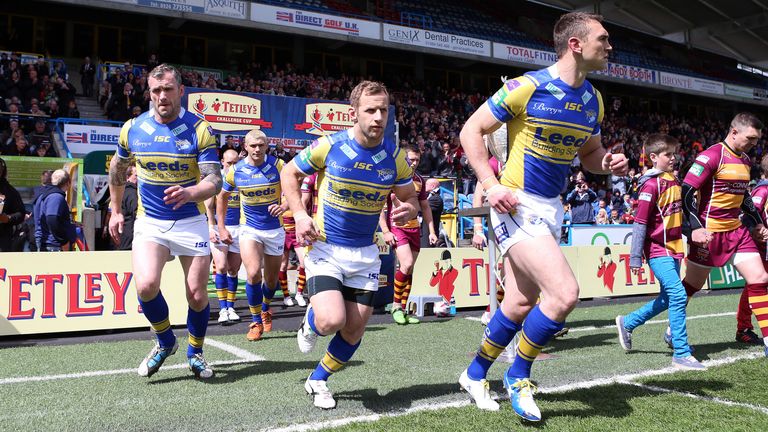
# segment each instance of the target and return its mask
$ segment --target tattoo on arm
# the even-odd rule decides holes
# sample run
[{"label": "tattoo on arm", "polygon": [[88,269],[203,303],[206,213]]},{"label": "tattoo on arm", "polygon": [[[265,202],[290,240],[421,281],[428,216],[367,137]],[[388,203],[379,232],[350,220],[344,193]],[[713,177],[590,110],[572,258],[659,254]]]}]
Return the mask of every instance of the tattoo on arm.
[{"label": "tattoo on arm", "polygon": [[127,169],[130,164],[130,160],[115,156],[116,163],[110,165],[109,174],[108,173],[109,180],[109,184],[116,186],[124,186],[127,181]]},{"label": "tattoo on arm", "polygon": [[208,181],[214,184],[216,193],[217,194],[219,193],[222,187],[222,182],[223,182],[219,165],[210,163],[200,164],[201,177],[202,175],[204,181]]}]

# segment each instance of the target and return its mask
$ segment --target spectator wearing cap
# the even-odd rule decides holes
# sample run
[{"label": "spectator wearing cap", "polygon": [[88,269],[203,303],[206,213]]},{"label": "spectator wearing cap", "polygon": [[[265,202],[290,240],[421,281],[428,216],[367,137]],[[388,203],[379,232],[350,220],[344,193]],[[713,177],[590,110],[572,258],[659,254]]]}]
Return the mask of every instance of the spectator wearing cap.
[{"label": "spectator wearing cap", "polygon": [[25,217],[25,211],[23,202],[19,193],[7,180],[7,167],[4,160],[0,158],[0,252],[8,252],[12,251],[13,236],[15,232],[15,227],[23,222]]},{"label": "spectator wearing cap", "polygon": [[66,199],[66,192],[70,187],[71,180],[69,174],[61,168],[51,174],[51,185],[44,186],[38,199],[35,203],[33,213],[35,220],[35,238],[39,251],[61,251],[64,246],[74,243],[77,237],[75,225],[71,221],[70,211]]}]

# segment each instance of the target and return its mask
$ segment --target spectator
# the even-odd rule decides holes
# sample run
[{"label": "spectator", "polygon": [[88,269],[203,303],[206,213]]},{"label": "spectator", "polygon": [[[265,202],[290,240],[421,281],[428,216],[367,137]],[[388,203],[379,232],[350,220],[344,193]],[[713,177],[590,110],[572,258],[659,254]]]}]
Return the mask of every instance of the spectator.
[{"label": "spectator", "polygon": [[46,121],[43,119],[38,119],[35,123],[35,128],[33,132],[29,134],[28,138],[30,146],[29,152],[32,154],[37,154],[43,148],[43,155],[51,156],[55,156],[52,147],[51,135],[46,126]]},{"label": "spectator", "polygon": [[436,168],[434,175],[441,177],[445,177],[456,176],[460,168],[459,163],[459,158],[456,157],[456,151],[449,142],[444,142],[442,145],[442,152],[438,158]]},{"label": "spectator", "polygon": [[621,218],[619,214],[619,210],[615,208],[611,209],[610,214],[608,220],[608,224],[615,225],[621,224],[623,223]]},{"label": "spectator", "polygon": [[13,156],[27,156],[31,155],[29,149],[28,141],[22,130],[18,129],[15,134],[13,140],[11,144],[7,146],[3,152],[4,155]]},{"label": "spectator", "polygon": [[23,202],[19,193],[7,180],[7,167],[5,161],[0,158],[0,252],[7,252],[14,251],[13,245],[14,235],[16,232],[16,226],[24,222],[25,216],[25,211]]},{"label": "spectator", "polygon": [[633,224],[634,222],[634,209],[630,209],[629,211],[624,212],[624,213],[621,217],[621,223],[624,224]]},{"label": "spectator", "polygon": [[76,101],[73,99],[69,101],[65,115],[65,117],[70,118],[80,118],[80,115],[78,107]]},{"label": "spectator", "polygon": [[75,242],[77,237],[76,229],[70,218],[70,211],[66,199],[66,192],[70,186],[70,176],[62,169],[58,169],[51,175],[51,186],[44,186],[39,198],[35,203],[33,214],[35,219],[35,237],[39,251],[61,251],[63,247]]},{"label": "spectator", "polygon": [[284,148],[282,143],[281,142],[277,142],[271,150],[270,153],[274,156],[278,158],[283,160],[284,162],[288,162],[292,159],[291,158],[289,154]]},{"label": "spectator", "polygon": [[571,207],[572,224],[595,224],[595,215],[592,204],[597,198],[597,194],[589,188],[585,180],[578,180],[575,188],[566,196],[566,201]]},{"label": "spectator", "polygon": [[59,104],[56,99],[50,99],[48,102],[47,110],[46,112],[48,116],[52,119],[56,119],[57,118],[62,117],[61,112],[59,106]]},{"label": "spectator", "polygon": [[132,115],[132,108],[136,101],[133,91],[133,86],[129,83],[125,83],[122,88],[122,93],[113,97],[112,106],[110,110],[111,114],[110,118],[113,120],[122,121],[126,121],[130,119]]},{"label": "spectator", "polygon": [[[431,210],[434,227],[434,232],[438,234],[438,242],[433,246],[438,247],[445,247],[446,243],[443,236],[440,235],[441,218],[444,207],[444,202],[440,190],[440,182],[436,179],[432,178],[425,181],[425,189],[428,194],[428,202]],[[423,229],[422,232],[430,232],[427,229]],[[430,245],[428,241],[426,245]]]},{"label": "spectator", "polygon": [[117,248],[119,250],[132,250],[134,224],[136,217],[136,213],[138,206],[137,181],[137,173],[135,165],[127,168],[127,180],[123,197],[122,204],[124,219],[123,231],[120,237],[120,243]]},{"label": "spectator", "polygon": [[607,212],[605,208],[600,208],[595,218],[595,223],[598,225],[604,225],[609,224],[609,220]]},{"label": "spectator", "polygon": [[629,175],[621,176],[611,175],[611,182],[613,191],[618,190],[622,196],[626,192],[629,185],[630,179]]},{"label": "spectator", "polygon": [[96,69],[95,65],[91,63],[90,57],[86,56],[83,63],[80,68],[82,90],[83,90],[82,94],[86,97],[91,97],[93,93],[93,89],[94,79],[96,73]]}]

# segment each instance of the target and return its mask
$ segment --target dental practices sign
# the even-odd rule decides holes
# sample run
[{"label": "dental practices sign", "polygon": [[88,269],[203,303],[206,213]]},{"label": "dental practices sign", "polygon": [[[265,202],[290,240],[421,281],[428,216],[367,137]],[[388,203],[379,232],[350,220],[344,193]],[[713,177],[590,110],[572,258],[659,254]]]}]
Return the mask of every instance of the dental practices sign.
[{"label": "dental practices sign", "polygon": [[491,42],[486,40],[472,38],[467,36],[462,36],[428,30],[400,26],[388,24],[383,24],[383,38],[385,41],[408,45],[462,53],[490,57],[491,55]]}]

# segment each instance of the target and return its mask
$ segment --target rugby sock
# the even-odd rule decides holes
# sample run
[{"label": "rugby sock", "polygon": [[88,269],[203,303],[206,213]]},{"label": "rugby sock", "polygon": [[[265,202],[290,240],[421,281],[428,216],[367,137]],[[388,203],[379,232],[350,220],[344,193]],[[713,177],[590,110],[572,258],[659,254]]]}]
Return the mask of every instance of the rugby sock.
[{"label": "rugby sock", "polygon": [[350,359],[360,345],[360,342],[354,345],[350,344],[344,340],[340,332],[337,332],[330,342],[323,358],[319,363],[310,377],[311,380],[326,380],[334,373],[340,370]]},{"label": "rugby sock", "polygon": [[521,325],[512,321],[503,314],[501,309],[497,309],[490,321],[485,331],[483,340],[474,359],[467,370],[468,377],[474,380],[485,379],[489,369],[498,356],[504,351],[506,347],[513,339],[515,335],[520,329]]},{"label": "rugby sock", "polygon": [[208,303],[204,309],[198,312],[193,310],[192,308],[188,308],[187,324],[188,332],[188,337],[187,358],[191,357],[195,354],[202,353],[202,349],[208,324],[208,320],[210,312],[210,306]]},{"label": "rugby sock", "polygon": [[412,275],[406,275],[407,279],[405,287],[401,296],[401,305],[404,310],[406,310],[407,303],[408,301],[412,286]]},{"label": "rugby sock", "polygon": [[306,275],[305,268],[299,265],[298,272],[297,288],[296,290],[297,294],[303,294],[305,286],[306,286]]},{"label": "rugby sock", "polygon": [[507,376],[511,378],[529,378],[532,364],[542,349],[552,337],[556,333],[564,327],[565,322],[556,322],[544,315],[540,309],[540,305],[536,305],[531,311],[525,319],[521,333],[515,360],[512,365],[507,371]]},{"label": "rugby sock", "polygon": [[284,298],[290,296],[288,288],[288,275],[287,271],[280,271],[278,275],[279,284],[282,291],[283,295]]},{"label": "rugby sock", "polygon": [[314,308],[309,307],[309,311],[307,317],[308,324],[312,330],[314,332],[319,336],[325,336],[319,332],[316,327],[315,322],[315,317]]},{"label": "rugby sock", "polygon": [[214,279],[219,306],[222,310],[227,308],[227,279],[226,274],[216,273]]},{"label": "rugby sock", "polygon": [[245,289],[250,311],[252,315],[252,322],[262,323],[261,314],[262,295],[261,284],[257,285],[246,282]]},{"label": "rugby sock", "polygon": [[768,344],[768,283],[762,283],[758,284],[747,284],[744,289],[748,291],[749,303],[752,311],[757,319],[758,325],[762,334],[764,343]]},{"label": "rugby sock", "polygon": [[235,274],[235,276],[227,276],[227,307],[233,308],[236,300],[236,295],[238,287],[238,278]]},{"label": "rugby sock", "polygon": [[737,310],[737,331],[741,331],[749,329],[753,329],[752,320],[752,312],[750,306],[749,296],[748,289],[744,288],[741,294],[740,299]]},{"label": "rugby sock", "polygon": [[394,296],[393,303],[395,307],[401,304],[403,294],[405,290],[406,286],[408,282],[408,275],[404,274],[398,269],[395,274],[394,287]]},{"label": "rugby sock", "polygon": [[277,285],[274,289],[270,289],[264,281],[262,281],[262,291],[263,297],[261,311],[264,312],[268,312],[270,309],[271,302],[278,288]]},{"label": "rugby sock", "polygon": [[162,348],[172,348],[176,339],[172,330],[169,318],[169,311],[167,303],[160,290],[154,299],[148,301],[144,301],[139,298],[139,303],[145,316],[149,321],[153,332],[155,333],[159,343]]},{"label": "rugby sock", "polygon": [[687,296],[689,299],[697,292],[702,288],[697,288],[690,284],[684,280],[682,282],[686,292]]}]

